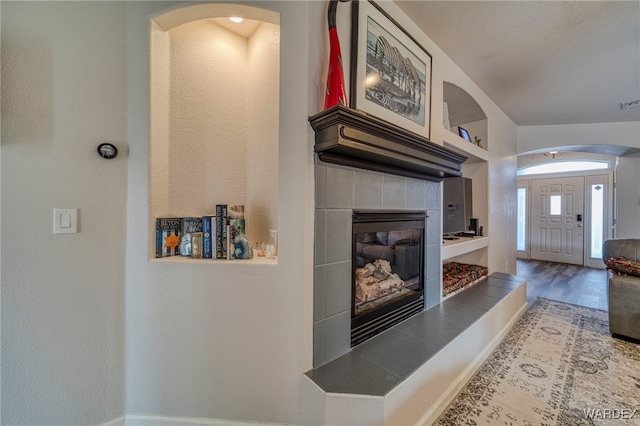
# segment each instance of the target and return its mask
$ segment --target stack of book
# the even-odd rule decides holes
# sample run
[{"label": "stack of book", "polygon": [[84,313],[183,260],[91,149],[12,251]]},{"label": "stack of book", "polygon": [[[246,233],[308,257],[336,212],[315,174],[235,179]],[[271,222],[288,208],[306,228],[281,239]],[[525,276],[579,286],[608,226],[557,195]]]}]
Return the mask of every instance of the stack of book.
[{"label": "stack of book", "polygon": [[[156,258],[175,256],[182,256],[194,258],[217,259],[223,259],[250,258],[251,252],[243,246],[247,244],[244,211],[244,205],[237,205],[217,204],[214,214],[197,217],[161,217],[156,219]],[[236,241],[240,245],[236,248]]]}]

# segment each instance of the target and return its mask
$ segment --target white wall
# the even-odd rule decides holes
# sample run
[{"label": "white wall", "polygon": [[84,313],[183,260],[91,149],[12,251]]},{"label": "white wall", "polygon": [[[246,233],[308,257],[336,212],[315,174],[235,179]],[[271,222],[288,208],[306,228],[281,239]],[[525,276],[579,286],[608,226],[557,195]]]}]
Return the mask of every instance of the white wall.
[{"label": "white wall", "polygon": [[308,30],[310,2],[256,2],[256,6],[280,12],[281,33],[279,158],[278,169],[278,226],[280,246],[278,265],[259,265],[242,263],[194,263],[148,261],[148,139],[149,35],[149,18],[179,4],[166,2],[136,2],[127,4],[127,34],[129,114],[142,119],[130,120],[131,154],[129,163],[128,228],[138,230],[127,242],[127,413],[185,417],[231,419],[248,421],[294,423],[298,418],[302,375],[311,365],[311,303],[313,244],[313,135],[307,119],[310,114],[309,88],[308,53],[319,45],[319,34],[310,35]]},{"label": "white wall", "polygon": [[630,156],[620,157],[616,174],[617,196],[617,215],[616,238],[640,238],[640,184],[640,154]]},{"label": "white wall", "polygon": [[247,83],[248,93],[248,116],[252,119],[247,131],[247,191],[246,201],[250,201],[251,223],[247,224],[247,232],[251,241],[269,242],[269,230],[277,226],[278,220],[277,200],[278,190],[278,143],[280,114],[277,102],[280,95],[279,73],[280,65],[280,38],[279,27],[273,24],[263,23],[256,31],[249,41],[248,49],[249,63],[249,74]]},{"label": "white wall", "polygon": [[517,150],[519,154],[539,149],[560,146],[583,145],[609,145],[636,148],[640,148],[640,122],[615,122],[611,123],[570,124],[562,125],[526,126],[518,126]]},{"label": "white wall", "polygon": [[[124,415],[124,263],[126,238],[127,123],[124,7],[122,3],[2,2],[2,157],[1,161],[2,229],[2,424],[99,424]],[[79,233],[71,235],[53,235],[53,208],[79,208]],[[100,159],[95,150],[100,142],[113,142],[121,154],[113,160]]]}]

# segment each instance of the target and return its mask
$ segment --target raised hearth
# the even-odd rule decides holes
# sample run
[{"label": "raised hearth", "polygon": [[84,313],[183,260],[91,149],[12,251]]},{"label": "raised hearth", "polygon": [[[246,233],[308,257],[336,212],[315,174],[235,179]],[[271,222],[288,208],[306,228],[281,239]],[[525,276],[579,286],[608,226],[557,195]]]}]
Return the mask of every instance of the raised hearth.
[{"label": "raised hearth", "polygon": [[482,282],[464,292],[457,294],[369,340],[331,362],[307,372],[303,392],[304,424],[394,425],[407,424],[431,424],[487,357],[517,319],[526,309],[526,282],[515,276],[503,273],[493,273]]}]

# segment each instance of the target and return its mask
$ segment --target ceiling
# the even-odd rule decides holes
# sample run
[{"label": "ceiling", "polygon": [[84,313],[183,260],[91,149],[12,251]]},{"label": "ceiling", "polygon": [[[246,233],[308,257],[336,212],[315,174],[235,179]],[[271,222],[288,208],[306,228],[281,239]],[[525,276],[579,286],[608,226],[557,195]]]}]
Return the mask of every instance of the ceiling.
[{"label": "ceiling", "polygon": [[621,103],[640,99],[640,1],[394,1],[518,126],[640,121],[640,107],[621,109]]}]

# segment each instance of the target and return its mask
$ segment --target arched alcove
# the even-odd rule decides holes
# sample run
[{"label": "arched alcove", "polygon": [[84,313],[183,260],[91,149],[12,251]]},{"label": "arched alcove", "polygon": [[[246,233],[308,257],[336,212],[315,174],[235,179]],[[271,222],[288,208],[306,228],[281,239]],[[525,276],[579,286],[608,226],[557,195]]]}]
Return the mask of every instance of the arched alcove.
[{"label": "arched alcove", "polygon": [[[477,102],[465,90],[454,84],[445,81],[443,84],[443,99],[447,106],[444,114],[448,113],[449,130],[458,135],[458,127],[462,127],[470,133],[471,141],[475,141],[476,136],[481,140],[480,144],[482,148],[488,149],[487,134],[488,136],[487,123],[487,116]],[[447,119],[445,115],[445,128]]]},{"label": "arched alcove", "polygon": [[[156,217],[196,217],[215,214],[215,204],[240,204],[245,206],[246,232],[251,242],[269,241],[271,229],[277,229],[280,50],[279,15],[272,11],[237,4],[203,4],[174,9],[151,20],[150,91],[150,227],[154,230]],[[151,231],[150,253],[155,253],[155,233]],[[241,24],[232,23],[228,17],[244,17]]]}]

